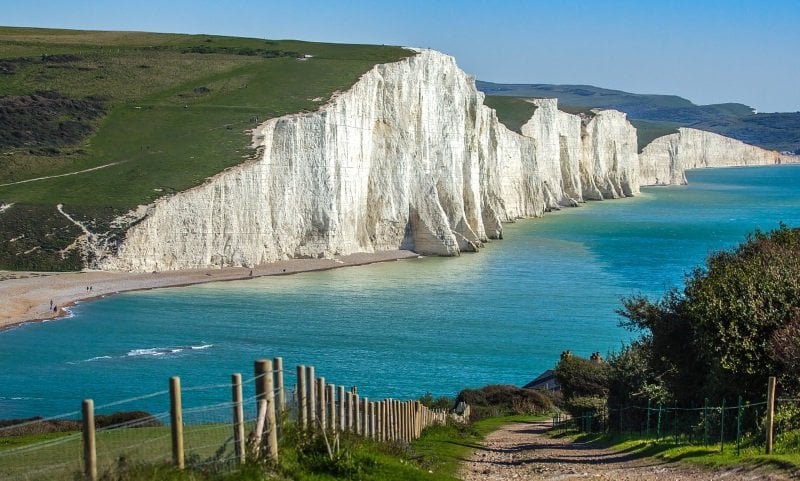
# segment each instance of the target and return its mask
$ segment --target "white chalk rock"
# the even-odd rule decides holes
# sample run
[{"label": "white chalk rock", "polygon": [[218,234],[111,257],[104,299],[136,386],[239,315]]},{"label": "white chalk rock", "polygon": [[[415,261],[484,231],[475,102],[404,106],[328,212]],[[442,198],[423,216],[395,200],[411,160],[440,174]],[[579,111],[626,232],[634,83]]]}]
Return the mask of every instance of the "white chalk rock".
[{"label": "white chalk rock", "polygon": [[789,161],[787,157],[776,152],[749,145],[734,139],[713,133],[689,128],[680,128],[678,133],[657,138],[645,147],[640,155],[640,180],[643,185],[657,185],[686,184],[685,170],[690,169],[712,167],[727,167],[780,164]]}]

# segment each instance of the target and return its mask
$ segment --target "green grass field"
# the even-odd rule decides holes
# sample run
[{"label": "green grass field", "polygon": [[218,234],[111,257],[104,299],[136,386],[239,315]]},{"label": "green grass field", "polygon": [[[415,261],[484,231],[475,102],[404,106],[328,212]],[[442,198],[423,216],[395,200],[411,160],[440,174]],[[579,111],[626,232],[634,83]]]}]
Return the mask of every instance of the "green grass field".
[{"label": "green grass field", "polygon": [[[17,479],[34,480],[69,479],[83,469],[82,440],[80,432],[70,432],[16,437],[0,437],[0,479]],[[120,429],[99,430],[96,437],[98,466],[98,472],[112,472],[121,461],[131,463],[165,464],[171,462],[171,436],[169,427],[144,427]],[[226,424],[186,425],[184,434],[187,463],[200,465],[215,458],[218,452],[230,455],[234,446],[229,442],[232,435],[232,428]]]},{"label": "green grass field", "polygon": [[[528,416],[509,416],[484,419],[469,426],[437,426],[426,429],[421,438],[406,446],[395,443],[380,443],[349,437],[343,438],[340,460],[331,463],[318,449],[301,449],[290,434],[280,449],[280,465],[272,468],[279,479],[314,480],[348,479],[352,474],[363,480],[408,480],[455,481],[457,477],[460,464],[487,434],[510,422],[531,422],[539,418]],[[82,469],[82,444],[80,432],[0,438],[0,479],[69,479]],[[152,467],[141,471],[145,473],[162,472],[171,459],[171,441],[169,427],[152,427],[103,430],[97,434],[98,472],[112,475],[121,463],[130,466],[146,465]],[[228,424],[185,425],[184,433],[188,473],[197,472],[197,477],[188,476],[175,479],[212,479],[202,476],[201,472],[218,471],[206,463],[220,458],[219,452],[230,455],[232,450],[230,440],[232,429]],[[134,477],[130,479],[154,479]]]},{"label": "green grass field", "polygon": [[[79,258],[63,258],[61,250],[74,240],[75,231],[51,214],[59,202],[78,219],[95,220],[99,231],[116,215],[165,195],[197,186],[207,178],[253,155],[248,130],[267,119],[297,112],[314,111],[337,91],[345,91],[375,64],[397,61],[412,53],[397,47],[331,44],[195,35],[182,35],[129,32],[95,32],[0,27],[0,71],[4,72],[0,86],[0,98],[12,104],[3,115],[28,120],[41,109],[18,107],[36,93],[54,91],[69,99],[101,99],[107,114],[90,120],[80,113],[56,113],[49,121],[57,132],[78,123],[94,129],[92,133],[68,145],[61,145],[58,138],[37,138],[14,145],[13,138],[0,146],[0,203],[16,203],[0,215],[0,268],[69,270],[81,267]],[[99,168],[88,172],[25,183],[14,182]],[[47,245],[47,238],[58,238],[57,246]]]}]

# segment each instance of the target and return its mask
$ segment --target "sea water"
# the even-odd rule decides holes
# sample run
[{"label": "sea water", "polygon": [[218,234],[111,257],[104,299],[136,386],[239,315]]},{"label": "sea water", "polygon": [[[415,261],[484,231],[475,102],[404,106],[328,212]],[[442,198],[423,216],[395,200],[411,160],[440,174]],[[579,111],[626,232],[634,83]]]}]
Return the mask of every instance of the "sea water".
[{"label": "sea water", "polygon": [[[640,293],[654,298],[683,283],[684,274],[703,262],[709,253],[736,245],[751,231],[775,229],[780,222],[800,227],[800,166],[690,171],[688,186],[646,188],[634,198],[592,203],[505,226],[504,240],[491,242],[478,253],[452,258],[421,258],[320,272],[122,294],[76,306],[70,319],[30,324],[0,332],[0,419],[52,415],[77,410],[85,397],[101,405],[164,390],[170,376],[179,375],[185,387],[226,384],[234,371],[250,378],[254,359],[282,356],[287,370],[287,385],[293,384],[295,364],[315,365],[317,374],[332,383],[358,386],[359,393],[370,398],[415,398],[426,393],[453,396],[464,388],[499,383],[523,385],[556,363],[563,349],[586,357],[597,350],[605,356],[638,334],[619,328],[621,298]],[[184,397],[184,404],[199,405],[223,401],[229,390],[198,390]],[[126,404],[123,409],[166,410],[152,398]]]}]

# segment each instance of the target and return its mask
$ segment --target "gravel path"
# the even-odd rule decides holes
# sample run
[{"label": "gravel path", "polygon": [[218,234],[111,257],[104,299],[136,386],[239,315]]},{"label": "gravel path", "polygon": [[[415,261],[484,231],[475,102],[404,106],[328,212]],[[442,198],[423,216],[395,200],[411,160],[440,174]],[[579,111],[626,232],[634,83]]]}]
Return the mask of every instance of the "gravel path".
[{"label": "gravel path", "polygon": [[495,480],[561,480],[586,479],[615,481],[710,480],[740,481],[747,480],[765,480],[774,481],[796,479],[785,473],[762,470],[731,469],[712,471],[682,463],[670,463],[652,458],[636,458],[628,453],[599,449],[584,443],[572,443],[566,440],[551,438],[543,434],[551,424],[546,421],[532,423],[517,423],[508,425],[490,434],[485,441],[462,466],[461,477],[462,481]]}]

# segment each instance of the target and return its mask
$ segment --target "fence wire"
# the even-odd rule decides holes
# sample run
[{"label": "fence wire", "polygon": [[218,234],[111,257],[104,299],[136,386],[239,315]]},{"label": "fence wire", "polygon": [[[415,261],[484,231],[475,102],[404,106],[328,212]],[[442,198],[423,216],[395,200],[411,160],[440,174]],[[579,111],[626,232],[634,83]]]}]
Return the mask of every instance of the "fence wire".
[{"label": "fence wire", "polygon": [[[98,477],[112,479],[127,467],[143,464],[174,464],[171,401],[170,389],[95,406],[95,448]],[[74,411],[52,417],[0,422],[0,478],[4,481],[33,481],[59,479],[81,479],[85,468],[82,411]],[[180,387],[182,437],[185,466],[206,471],[223,472],[234,468],[239,462],[236,443],[236,427],[235,376],[231,383]],[[242,380],[241,385],[246,394],[241,397],[245,440],[256,431],[259,401],[257,393],[266,376],[276,376],[272,394],[277,411],[275,424],[265,426],[263,439],[275,429],[280,446],[289,431],[287,423],[298,423],[301,419],[298,387],[280,389],[278,383],[286,380],[273,371]],[[400,436],[400,411],[394,410],[390,419],[388,408],[383,411],[384,419],[378,420],[378,403],[373,402],[369,407],[369,416],[365,415],[366,403],[355,408],[359,430],[356,434],[377,438],[390,439],[390,428],[394,429],[394,436]],[[324,413],[327,429],[353,430],[353,420],[344,403],[343,388],[329,384],[329,390],[317,402],[325,398],[325,409],[317,408],[318,417]],[[427,417],[427,422],[443,422],[449,414],[438,412]],[[305,405],[302,417],[313,418],[312,409]],[[323,425],[319,417],[310,425],[317,429]],[[343,422],[342,413],[348,413],[348,423]],[[400,402],[396,401],[395,409],[400,409]]]},{"label": "fence wire", "polygon": [[[661,404],[650,402],[646,405],[630,405],[583,411],[569,417],[558,415],[553,418],[553,427],[557,430],[574,430],[586,433],[622,433],[657,443],[683,444],[707,447],[723,451],[734,449],[738,455],[743,452],[763,453],[766,445],[767,421],[767,403],[762,401],[751,403],[739,399],[732,403],[723,402],[718,405],[680,406],[673,404]],[[800,399],[778,398],[775,403],[773,452],[779,454],[800,452]]]},{"label": "fence wire", "polygon": [[[172,446],[169,390],[165,390],[97,406],[95,410],[97,467],[99,475],[137,464],[166,464],[172,462]],[[0,479],[11,481],[31,481],[76,478],[84,469],[81,411],[74,411],[45,419],[32,419],[0,427]],[[186,465],[197,467],[213,465],[224,467],[234,463],[233,430],[234,404],[231,400],[231,384],[217,384],[204,386],[189,386],[181,389],[183,403],[186,408],[182,410],[184,425],[184,445]],[[246,432],[253,427],[255,415],[255,398],[244,399]],[[151,409],[153,405],[161,407],[161,412],[149,413],[144,411],[145,406]],[[195,399],[205,402],[209,399],[220,399],[216,403],[197,405]]]}]

